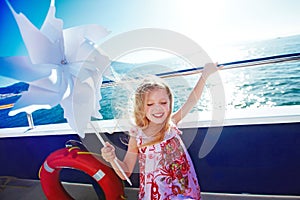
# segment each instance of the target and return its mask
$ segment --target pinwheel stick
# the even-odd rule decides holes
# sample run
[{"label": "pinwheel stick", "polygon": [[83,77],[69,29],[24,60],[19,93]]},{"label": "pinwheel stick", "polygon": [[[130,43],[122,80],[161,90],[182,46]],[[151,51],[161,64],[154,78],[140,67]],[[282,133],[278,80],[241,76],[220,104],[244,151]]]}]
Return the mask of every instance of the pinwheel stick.
[{"label": "pinwheel stick", "polygon": [[[132,185],[132,184],[130,180],[126,174],[123,169],[118,162],[116,158],[115,157],[114,162],[122,174],[126,179],[126,180],[130,185],[131,187]],[[96,135],[100,141],[103,145],[103,146],[107,146],[106,145],[104,140],[98,132],[94,125],[90,122],[91,127],[94,129]]]}]

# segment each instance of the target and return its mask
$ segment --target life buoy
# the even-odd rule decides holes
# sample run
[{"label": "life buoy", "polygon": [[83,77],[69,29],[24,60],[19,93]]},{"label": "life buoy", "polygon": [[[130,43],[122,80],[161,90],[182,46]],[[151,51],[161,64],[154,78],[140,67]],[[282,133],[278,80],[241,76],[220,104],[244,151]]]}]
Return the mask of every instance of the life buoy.
[{"label": "life buoy", "polygon": [[42,188],[46,197],[50,200],[65,199],[73,199],[62,186],[59,176],[61,169],[66,168],[70,168],[79,170],[84,172],[95,179],[103,191],[107,200],[116,200],[125,199],[124,186],[122,182],[111,168],[103,163],[93,155],[90,152],[81,150],[79,147],[73,147],[71,148],[66,148],[60,149],[50,154],[46,159],[40,169],[39,175],[41,183]]}]

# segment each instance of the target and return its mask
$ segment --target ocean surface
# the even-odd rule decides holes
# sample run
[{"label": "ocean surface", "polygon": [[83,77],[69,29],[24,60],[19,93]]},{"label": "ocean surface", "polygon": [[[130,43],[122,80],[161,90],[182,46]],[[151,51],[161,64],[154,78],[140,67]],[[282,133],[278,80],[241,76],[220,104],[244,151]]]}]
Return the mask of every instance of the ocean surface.
[{"label": "ocean surface", "polygon": [[[251,67],[223,70],[220,72],[225,94],[226,109],[238,109],[268,107],[300,105],[300,61],[295,62],[288,62]],[[214,51],[207,53],[220,63],[231,62],[236,61],[300,52],[300,35],[283,37],[224,46],[218,48]],[[101,108],[100,112],[103,116],[103,119],[111,119],[116,118],[129,111],[135,84],[119,84],[114,87],[105,87],[101,89],[102,100],[100,102]],[[175,57],[151,63],[137,64],[116,62],[112,64],[114,70],[122,77],[126,77],[127,71],[133,71],[136,75],[140,72],[154,74],[169,71],[191,68],[190,64],[181,58]],[[174,93],[174,111],[184,102],[198,78],[199,74],[181,77],[169,78],[165,80],[170,86]],[[63,111],[59,104],[53,108],[48,110],[44,109],[33,112],[34,125],[66,122],[63,116]],[[11,86],[3,85],[0,78],[0,106],[18,100],[22,94],[22,91],[26,91],[30,85],[23,83],[19,83]],[[26,126],[28,125],[25,112],[14,116],[8,116],[9,109],[0,109],[0,128]],[[211,96],[208,89],[206,88],[201,99],[192,111],[208,111],[212,109]],[[152,65],[158,67],[148,67]]]}]

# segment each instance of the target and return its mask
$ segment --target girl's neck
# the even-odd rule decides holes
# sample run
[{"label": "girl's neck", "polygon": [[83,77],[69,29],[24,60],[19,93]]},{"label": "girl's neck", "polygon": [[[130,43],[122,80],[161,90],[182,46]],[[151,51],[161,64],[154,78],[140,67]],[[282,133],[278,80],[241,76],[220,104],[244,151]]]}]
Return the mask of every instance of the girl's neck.
[{"label": "girl's neck", "polygon": [[154,137],[158,135],[158,133],[159,135],[161,130],[164,126],[164,123],[162,124],[149,123],[148,127],[144,129],[143,130],[144,134],[149,137]]},{"label": "girl's neck", "polygon": [[139,147],[143,147],[156,144],[162,142],[165,136],[165,133],[169,127],[169,125],[165,124],[167,122],[160,124],[158,124],[150,123],[147,128],[146,128],[142,130],[146,137],[144,139],[144,144]]}]

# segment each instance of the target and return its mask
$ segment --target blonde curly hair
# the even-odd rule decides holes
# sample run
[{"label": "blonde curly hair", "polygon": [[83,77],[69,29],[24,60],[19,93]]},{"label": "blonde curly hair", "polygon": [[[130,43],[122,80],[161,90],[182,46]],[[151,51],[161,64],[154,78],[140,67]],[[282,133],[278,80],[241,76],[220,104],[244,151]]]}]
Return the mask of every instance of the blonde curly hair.
[{"label": "blonde curly hair", "polygon": [[172,111],[173,103],[173,97],[172,92],[168,85],[160,79],[156,77],[152,77],[149,79],[150,78],[144,79],[144,80],[138,87],[135,92],[134,101],[134,108],[133,108],[135,124],[142,129],[142,130],[147,128],[150,122],[148,118],[146,117],[145,106],[145,96],[150,92],[156,89],[165,89],[169,98],[170,102],[170,106],[169,110],[170,110],[161,130],[156,134],[157,136],[153,138],[153,140],[147,143],[142,145],[142,146],[146,146],[154,144],[160,142],[164,139],[165,133],[169,128],[170,127],[170,123]]}]

